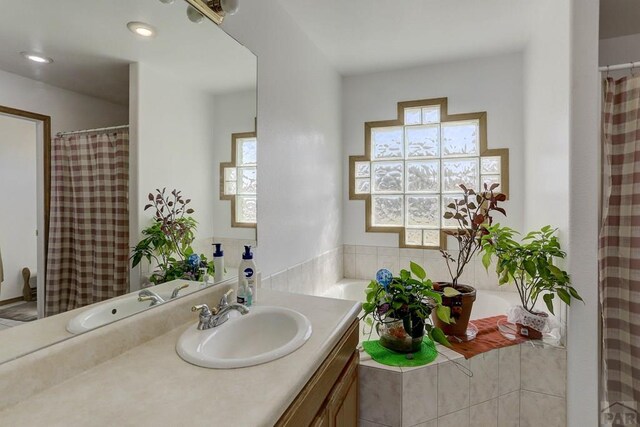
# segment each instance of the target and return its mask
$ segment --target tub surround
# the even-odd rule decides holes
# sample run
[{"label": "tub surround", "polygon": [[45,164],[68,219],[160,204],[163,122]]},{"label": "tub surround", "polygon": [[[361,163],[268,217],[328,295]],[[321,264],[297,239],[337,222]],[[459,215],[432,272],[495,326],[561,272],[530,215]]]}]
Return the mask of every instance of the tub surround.
[{"label": "tub surround", "polygon": [[[386,268],[395,273],[403,269],[408,269],[411,261],[415,262],[424,267],[428,277],[435,281],[450,281],[450,277],[444,260],[439,250],[401,248],[393,247],[355,245],[345,244],[343,249],[344,277],[369,280],[375,276],[377,269]],[[511,286],[498,286],[498,278],[491,266],[488,272],[481,263],[481,258],[477,257],[465,269],[459,283],[469,284],[478,289],[511,292],[515,292],[515,288]],[[450,252],[455,258],[457,251],[451,250]]]},{"label": "tub surround", "polygon": [[[195,303],[215,304],[230,285],[221,285],[184,297],[168,307],[161,307],[90,332],[0,366],[0,388],[15,390],[9,395],[0,396],[0,419],[9,425],[89,425],[96,424],[129,425],[176,425],[186,423],[196,424],[215,421],[217,425],[273,425],[286,410],[357,317],[361,305],[353,302],[284,293],[262,289],[260,304],[288,307],[306,315],[312,323],[313,333],[308,342],[294,353],[267,364],[232,370],[219,370],[196,367],[181,360],[174,350],[179,335],[197,320],[189,307]],[[98,392],[100,399],[86,399]],[[151,402],[172,402],[157,406]],[[240,395],[249,398],[249,402],[241,400]]]}]

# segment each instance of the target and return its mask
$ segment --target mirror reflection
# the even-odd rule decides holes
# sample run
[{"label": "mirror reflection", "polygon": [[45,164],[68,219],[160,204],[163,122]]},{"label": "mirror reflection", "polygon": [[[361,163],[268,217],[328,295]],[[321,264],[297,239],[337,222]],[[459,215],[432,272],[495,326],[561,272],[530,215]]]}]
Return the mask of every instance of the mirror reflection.
[{"label": "mirror reflection", "polygon": [[[186,1],[100,0],[89,2],[24,0],[5,7],[0,18],[0,218],[0,362],[150,308],[235,276],[245,245],[256,245],[256,57],[208,19],[195,19]],[[241,163],[245,173],[231,196],[220,164],[236,164],[237,152],[234,141],[242,134],[253,134],[253,164]],[[77,10],[72,21],[64,11]],[[214,243],[220,244],[216,257]]]}]

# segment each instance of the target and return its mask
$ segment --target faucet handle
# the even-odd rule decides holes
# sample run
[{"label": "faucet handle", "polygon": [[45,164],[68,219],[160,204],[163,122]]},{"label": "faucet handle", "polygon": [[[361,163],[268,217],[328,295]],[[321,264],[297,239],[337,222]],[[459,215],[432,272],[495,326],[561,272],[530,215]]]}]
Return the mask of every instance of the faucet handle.
[{"label": "faucet handle", "polygon": [[221,298],[219,304],[219,308],[221,308],[225,307],[229,305],[229,298],[233,293],[234,292],[233,288],[231,289],[229,289]]},{"label": "faucet handle", "polygon": [[180,285],[175,288],[174,289],[171,295],[171,299],[177,298],[179,291],[185,288],[189,287],[189,284],[187,283],[183,283],[185,284]]},{"label": "faucet handle", "polygon": [[200,311],[200,315],[203,316],[211,316],[212,312],[210,308],[209,308],[207,304],[202,304],[198,305],[192,306],[191,311],[193,312]]}]

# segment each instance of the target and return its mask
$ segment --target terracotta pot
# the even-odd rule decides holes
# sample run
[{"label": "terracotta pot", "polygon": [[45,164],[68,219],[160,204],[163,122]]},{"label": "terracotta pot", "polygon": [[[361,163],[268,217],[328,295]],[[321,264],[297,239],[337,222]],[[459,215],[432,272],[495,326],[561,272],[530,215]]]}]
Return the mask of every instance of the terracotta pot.
[{"label": "terracotta pot", "polygon": [[[527,311],[523,309],[522,311],[525,317],[527,325],[535,325],[541,329],[543,329],[548,319],[548,313],[539,311],[531,312]],[[521,336],[537,340],[542,339],[543,334],[541,331],[530,326],[526,326],[521,323],[516,322],[517,331]]]},{"label": "terracotta pot", "polygon": [[[443,295],[442,300],[442,305],[450,307],[451,311],[451,316],[456,322],[448,325],[438,318],[435,311],[431,315],[434,325],[442,329],[445,334],[454,336],[465,337],[474,301],[476,300],[476,289],[470,286],[461,284],[457,284],[454,288],[462,294],[452,297],[447,297]],[[443,292],[444,288],[453,286],[453,284],[447,282],[433,283],[435,292]]]}]

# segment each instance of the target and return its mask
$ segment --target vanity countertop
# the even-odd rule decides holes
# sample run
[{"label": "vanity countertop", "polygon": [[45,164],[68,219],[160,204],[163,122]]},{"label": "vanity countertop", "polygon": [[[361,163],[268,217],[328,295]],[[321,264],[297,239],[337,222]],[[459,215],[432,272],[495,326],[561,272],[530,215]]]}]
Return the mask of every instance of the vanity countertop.
[{"label": "vanity countertop", "polygon": [[279,292],[260,289],[260,305],[275,305],[294,309],[306,315],[312,323],[313,332],[309,341],[299,349],[287,356],[269,363],[245,368],[220,370],[203,368],[191,365],[179,358],[175,351],[176,342],[184,330],[196,322],[195,315],[193,321],[136,347],[65,381],[32,396],[0,412],[0,419],[3,425],[94,426],[110,425],[127,426],[209,425],[214,426],[271,426],[280,418],[360,312],[360,304],[355,302]]}]

